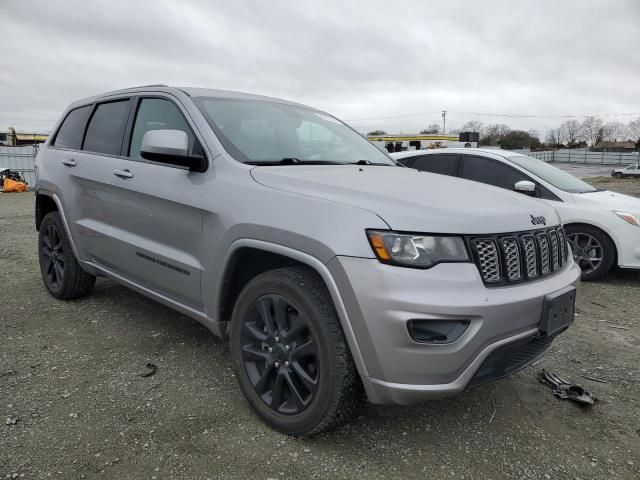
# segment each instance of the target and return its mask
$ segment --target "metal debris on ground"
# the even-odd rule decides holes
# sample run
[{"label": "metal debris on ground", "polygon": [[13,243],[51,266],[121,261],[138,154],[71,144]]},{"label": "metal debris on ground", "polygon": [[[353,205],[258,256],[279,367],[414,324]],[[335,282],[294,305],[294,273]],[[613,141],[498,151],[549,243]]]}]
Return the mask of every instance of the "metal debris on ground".
[{"label": "metal debris on ground", "polygon": [[608,383],[608,380],[603,379],[595,377],[584,375],[579,375],[582,377],[596,382],[603,383]]},{"label": "metal debris on ground", "polygon": [[147,370],[139,374],[141,377],[145,378],[153,376],[157,371],[157,366],[152,363],[147,363],[145,367],[146,369]]},{"label": "metal debris on ground", "polygon": [[540,382],[552,388],[553,393],[557,398],[564,399],[568,399],[584,405],[593,405],[597,399],[587,390],[580,386],[571,384],[554,374],[543,369],[540,375]]}]

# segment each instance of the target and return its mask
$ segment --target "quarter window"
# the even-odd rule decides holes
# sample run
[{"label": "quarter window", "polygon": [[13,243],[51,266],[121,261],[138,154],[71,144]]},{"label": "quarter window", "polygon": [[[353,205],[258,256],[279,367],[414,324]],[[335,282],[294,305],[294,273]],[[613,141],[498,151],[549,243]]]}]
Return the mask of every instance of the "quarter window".
[{"label": "quarter window", "polygon": [[86,106],[72,110],[72,111],[67,115],[57,133],[53,145],[60,148],[76,149],[80,149],[87,117],[92,106]]},{"label": "quarter window", "polygon": [[119,155],[121,149],[123,132],[129,110],[129,99],[122,101],[116,101],[107,103],[99,104],[96,109],[90,120],[83,146],[83,150],[104,154]]},{"label": "quarter window", "polygon": [[202,155],[202,150],[192,131],[178,107],[172,102],[164,99],[154,98],[147,98],[141,100],[136,117],[131,138],[129,153],[129,157],[136,159],[141,159],[140,151],[143,136],[147,131],[154,130],[179,130],[184,131],[187,135],[189,143],[189,154],[194,155]]}]

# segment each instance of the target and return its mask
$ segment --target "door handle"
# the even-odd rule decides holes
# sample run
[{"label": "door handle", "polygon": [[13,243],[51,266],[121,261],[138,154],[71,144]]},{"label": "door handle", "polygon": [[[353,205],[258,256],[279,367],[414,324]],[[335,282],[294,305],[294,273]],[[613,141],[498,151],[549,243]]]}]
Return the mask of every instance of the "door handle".
[{"label": "door handle", "polygon": [[66,166],[70,167],[74,167],[78,164],[77,163],[74,159],[65,159],[61,162]]},{"label": "door handle", "polygon": [[131,178],[135,175],[129,169],[119,170],[117,169],[113,171],[113,174],[121,178]]}]

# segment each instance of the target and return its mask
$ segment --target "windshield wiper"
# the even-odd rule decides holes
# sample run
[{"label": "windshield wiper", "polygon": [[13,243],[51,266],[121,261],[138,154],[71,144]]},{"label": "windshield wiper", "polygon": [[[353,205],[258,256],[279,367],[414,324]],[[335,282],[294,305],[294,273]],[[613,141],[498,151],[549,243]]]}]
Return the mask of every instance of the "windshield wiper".
[{"label": "windshield wiper", "polygon": [[396,165],[384,163],[376,163],[372,162],[369,160],[358,160],[358,161],[348,163],[351,165],[358,165],[379,166],[394,166]]},{"label": "windshield wiper", "polygon": [[344,163],[340,162],[324,160],[306,160],[302,161],[295,157],[285,157],[278,161],[264,160],[266,161],[249,161],[245,162],[246,164],[260,166],[267,166],[290,165],[340,165]]}]

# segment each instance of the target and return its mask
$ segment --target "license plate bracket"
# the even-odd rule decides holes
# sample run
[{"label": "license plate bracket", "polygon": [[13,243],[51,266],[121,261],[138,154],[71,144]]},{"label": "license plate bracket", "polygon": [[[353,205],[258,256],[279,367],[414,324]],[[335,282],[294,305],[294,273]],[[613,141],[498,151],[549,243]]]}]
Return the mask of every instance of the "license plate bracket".
[{"label": "license plate bracket", "polygon": [[542,334],[550,336],[556,335],[567,328],[572,323],[574,319],[576,296],[576,287],[570,286],[557,292],[547,295],[544,300],[543,310],[539,326],[539,330]]}]

